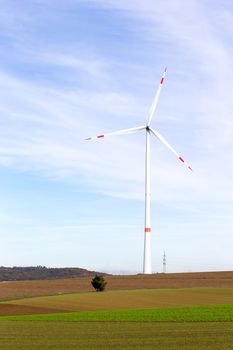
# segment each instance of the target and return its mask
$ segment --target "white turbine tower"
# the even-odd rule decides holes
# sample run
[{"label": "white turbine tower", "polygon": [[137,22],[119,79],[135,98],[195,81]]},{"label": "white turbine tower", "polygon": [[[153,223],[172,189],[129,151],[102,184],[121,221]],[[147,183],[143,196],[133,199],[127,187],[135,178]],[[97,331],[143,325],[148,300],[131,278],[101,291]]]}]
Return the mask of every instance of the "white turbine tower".
[{"label": "white turbine tower", "polygon": [[150,153],[150,138],[152,133],[156,137],[182,162],[191,170],[192,169],[186,162],[174,149],[164,138],[164,137],[154,130],[151,126],[152,119],[155,113],[159,97],[166,73],[167,69],[166,67],[162,77],[156,94],[150,109],[148,117],[148,121],[146,125],[128,129],[118,131],[87,138],[86,140],[94,140],[116,135],[121,135],[138,132],[138,131],[145,130],[146,134],[146,142],[145,165],[145,218],[144,241],[144,249],[143,272],[145,274],[152,274],[151,251],[151,225],[150,221],[151,217],[150,213],[151,197],[151,168],[150,164],[151,160]]}]

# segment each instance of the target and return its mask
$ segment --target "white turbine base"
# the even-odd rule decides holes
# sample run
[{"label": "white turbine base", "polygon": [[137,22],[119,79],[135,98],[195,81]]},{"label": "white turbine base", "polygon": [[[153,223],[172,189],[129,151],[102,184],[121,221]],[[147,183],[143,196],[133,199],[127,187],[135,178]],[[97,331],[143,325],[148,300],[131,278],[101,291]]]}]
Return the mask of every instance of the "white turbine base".
[{"label": "white turbine base", "polygon": [[152,274],[151,254],[151,234],[150,230],[145,229],[144,246],[144,257],[143,270],[143,274]]}]

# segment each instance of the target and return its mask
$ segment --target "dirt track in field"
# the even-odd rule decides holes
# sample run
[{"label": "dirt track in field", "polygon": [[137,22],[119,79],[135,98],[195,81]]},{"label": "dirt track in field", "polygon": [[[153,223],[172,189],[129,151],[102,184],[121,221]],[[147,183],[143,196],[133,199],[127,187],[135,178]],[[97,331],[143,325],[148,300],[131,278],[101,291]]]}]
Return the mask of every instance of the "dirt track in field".
[{"label": "dirt track in field", "polygon": [[[108,282],[107,286],[107,290],[120,290],[143,289],[177,288],[205,288],[209,287],[218,288],[233,288],[233,271],[229,272],[211,272],[189,273],[164,274],[142,275],[116,276],[109,276],[105,278]],[[84,277],[82,278],[76,278],[68,279],[35,281],[3,282],[0,283],[0,299],[11,299],[29,297],[35,296],[52,295],[67,293],[91,291],[93,290],[90,277]]]}]

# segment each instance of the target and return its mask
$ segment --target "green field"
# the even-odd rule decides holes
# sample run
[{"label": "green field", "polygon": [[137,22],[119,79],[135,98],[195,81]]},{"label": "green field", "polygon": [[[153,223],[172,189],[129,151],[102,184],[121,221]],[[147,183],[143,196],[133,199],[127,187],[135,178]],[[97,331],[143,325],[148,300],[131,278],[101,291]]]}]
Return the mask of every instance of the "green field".
[{"label": "green field", "polygon": [[129,310],[101,311],[76,312],[64,313],[56,313],[40,315],[31,315],[9,316],[1,317],[0,320],[23,321],[53,321],[76,322],[165,322],[214,322],[233,321],[233,304],[231,305],[219,305],[172,308],[165,308]]},{"label": "green field", "polygon": [[180,350],[228,350],[232,349],[233,339],[233,322],[182,323],[130,322],[108,322],[103,324],[102,322],[67,322],[49,321],[45,322],[15,321],[0,321],[0,346],[1,350],[52,350],[88,349],[120,349],[118,350],[137,349]]},{"label": "green field", "polygon": [[[70,294],[55,296],[28,298],[0,303],[0,308],[9,305],[21,308],[21,315],[0,317],[0,350],[67,349],[122,349],[195,350],[233,350],[233,289],[198,288],[200,289],[160,290],[146,290],[116,291],[100,293],[95,292]],[[22,314],[29,307],[36,312],[32,315]],[[46,314],[38,314],[40,308],[54,311]]]}]

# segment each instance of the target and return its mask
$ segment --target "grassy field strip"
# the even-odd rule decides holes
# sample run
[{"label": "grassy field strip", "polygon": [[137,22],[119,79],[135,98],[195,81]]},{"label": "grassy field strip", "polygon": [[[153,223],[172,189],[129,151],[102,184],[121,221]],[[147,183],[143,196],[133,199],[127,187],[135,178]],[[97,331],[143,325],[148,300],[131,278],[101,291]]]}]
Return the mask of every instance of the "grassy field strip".
[{"label": "grassy field strip", "polygon": [[127,310],[105,311],[97,311],[65,313],[54,314],[34,315],[6,316],[0,317],[0,320],[21,321],[54,321],[77,322],[144,322],[214,322],[233,321],[233,304],[229,305],[222,305],[200,306],[191,307],[169,308],[144,309],[142,310]]},{"label": "grassy field strip", "polygon": [[107,310],[139,309],[163,307],[170,307],[217,304],[229,304],[233,303],[233,288],[195,288],[191,289],[165,289],[161,290],[155,289],[139,290],[117,291],[107,291],[103,293],[98,293],[94,292],[84,293],[68,294],[53,296],[28,298],[19,300],[12,301],[6,303],[13,305],[19,305],[27,307],[38,307],[50,309],[49,314],[53,308],[54,309],[61,312],[70,311],[84,311]]},{"label": "grassy field strip", "polygon": [[165,322],[105,322],[103,327],[103,322],[32,322],[24,321],[12,322],[0,320],[0,349],[5,350],[73,350],[79,349],[102,350],[107,350],[111,349],[118,350],[139,350],[143,349],[170,350],[228,350],[232,349],[233,339],[233,322],[207,322],[203,323],[193,322],[183,323],[173,322],[174,323]]}]

